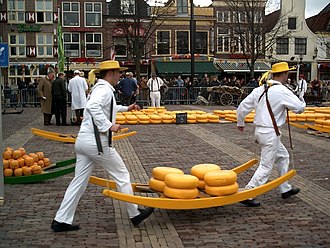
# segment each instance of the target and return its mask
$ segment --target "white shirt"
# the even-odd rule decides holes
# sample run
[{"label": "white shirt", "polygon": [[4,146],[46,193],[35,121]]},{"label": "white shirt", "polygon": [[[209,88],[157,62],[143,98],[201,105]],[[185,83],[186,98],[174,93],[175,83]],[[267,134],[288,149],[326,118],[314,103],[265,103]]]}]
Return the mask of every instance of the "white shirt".
[{"label": "white shirt", "polygon": [[[89,98],[87,102],[86,107],[84,113],[84,117],[80,129],[79,133],[94,133],[94,130],[92,120],[92,116],[94,121],[94,122],[98,128],[99,132],[103,133],[108,131],[112,125],[116,123],[116,113],[119,111],[128,111],[128,106],[117,105],[114,93],[115,90],[112,85],[103,79],[99,79],[93,88]],[[110,120],[111,99],[113,99],[113,104],[112,123]]]},{"label": "white shirt", "polygon": [[[278,128],[284,125],[286,121],[286,108],[287,108],[295,113],[299,113],[303,112],[306,105],[304,101],[299,100],[299,98],[293,94],[293,92],[277,81],[269,80],[272,85],[268,90],[268,97]],[[245,126],[244,120],[245,116],[249,113],[254,109],[256,110],[254,121],[254,123],[257,127],[274,128],[269,111],[266,104],[266,97],[265,93],[258,103],[259,98],[265,90],[263,85],[254,89],[240,104],[237,110],[237,126]]]},{"label": "white shirt", "polygon": [[296,92],[300,92],[303,91],[305,93],[307,90],[307,84],[306,80],[302,79],[298,81],[297,86],[295,90]]},{"label": "white shirt", "polygon": [[69,80],[68,91],[71,92],[71,98],[72,100],[71,107],[73,110],[77,109],[81,109],[85,108],[87,99],[86,96],[86,92],[88,88],[88,86],[86,80],[77,75],[73,78]]},{"label": "white shirt", "polygon": [[160,91],[161,86],[165,85],[164,84],[163,80],[158,77],[154,78],[156,79],[151,78],[148,80],[147,85],[151,92],[156,92]]}]

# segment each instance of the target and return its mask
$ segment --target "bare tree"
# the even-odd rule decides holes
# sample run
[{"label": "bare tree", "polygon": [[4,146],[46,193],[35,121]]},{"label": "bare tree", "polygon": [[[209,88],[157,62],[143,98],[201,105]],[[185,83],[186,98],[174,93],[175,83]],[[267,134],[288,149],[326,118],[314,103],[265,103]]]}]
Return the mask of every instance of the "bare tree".
[{"label": "bare tree", "polygon": [[[226,19],[224,26],[229,30],[230,36],[230,53],[241,53],[243,58],[245,59],[250,72],[250,77],[254,78],[255,63],[259,59],[265,58],[265,54],[270,51],[271,51],[278,38],[288,36],[290,32],[284,32],[286,23],[284,18],[279,16],[280,12],[276,12],[278,15],[268,21],[264,11],[267,9],[274,9],[278,8],[277,3],[278,2],[262,0],[223,0],[225,7],[231,14],[231,18]],[[266,39],[266,32],[268,37],[272,37],[272,39]]]},{"label": "bare tree", "polygon": [[[122,34],[125,39],[128,59],[134,61],[136,68],[136,75],[138,80],[140,79],[141,65],[141,59],[146,58],[150,58],[150,55],[155,48],[155,33],[164,22],[170,13],[173,0],[171,0],[164,4],[150,7],[147,3],[147,0],[126,0],[127,4],[119,6],[120,11],[114,14],[109,13],[109,17],[115,17],[112,28],[122,30]],[[109,46],[116,46],[114,43]],[[126,1],[117,1],[120,3]]]}]

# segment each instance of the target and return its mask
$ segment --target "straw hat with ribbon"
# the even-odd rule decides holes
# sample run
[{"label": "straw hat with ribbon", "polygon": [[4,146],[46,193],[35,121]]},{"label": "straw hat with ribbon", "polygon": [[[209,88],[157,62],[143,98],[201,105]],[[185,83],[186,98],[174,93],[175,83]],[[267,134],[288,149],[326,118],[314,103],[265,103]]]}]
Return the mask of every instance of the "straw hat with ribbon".
[{"label": "straw hat with ribbon", "polygon": [[124,71],[128,69],[127,67],[121,67],[118,61],[112,60],[107,60],[109,61],[105,61],[101,62],[98,69],[95,69],[94,73],[99,73],[100,71],[107,70],[117,70]]},{"label": "straw hat with ribbon", "polygon": [[272,65],[272,69],[271,70],[264,73],[259,81],[259,85],[261,85],[267,83],[271,76],[271,74],[285,72],[297,69],[295,67],[289,68],[288,63],[286,62],[280,62]]}]

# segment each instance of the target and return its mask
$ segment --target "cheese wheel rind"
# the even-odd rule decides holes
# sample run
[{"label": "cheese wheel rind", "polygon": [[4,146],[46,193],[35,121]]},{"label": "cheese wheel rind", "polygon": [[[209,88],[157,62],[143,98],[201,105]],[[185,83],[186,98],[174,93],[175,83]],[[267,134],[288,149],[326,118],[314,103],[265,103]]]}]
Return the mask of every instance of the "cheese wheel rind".
[{"label": "cheese wheel rind", "polygon": [[205,192],[210,195],[213,196],[222,196],[231,195],[237,193],[239,187],[237,183],[233,183],[235,184],[224,186],[217,186],[219,187],[210,186],[206,185],[205,188]]},{"label": "cheese wheel rind", "polygon": [[196,177],[192,175],[173,174],[167,174],[165,178],[165,184],[167,187],[179,189],[192,189],[197,188],[199,181],[200,180]]},{"label": "cheese wheel rind", "polygon": [[165,186],[165,182],[164,181],[153,178],[150,178],[149,183],[149,187],[153,190],[161,192],[163,192]]},{"label": "cheese wheel rind", "polygon": [[221,170],[220,166],[219,166],[215,164],[196,164],[198,165],[194,165],[191,169],[191,174],[199,178],[199,179],[204,180],[204,177],[207,172],[213,171],[217,171]]},{"label": "cheese wheel rind", "polygon": [[181,170],[177,168],[169,167],[155,167],[154,169],[153,167],[152,174],[153,178],[164,181],[166,176],[167,175],[172,173],[175,174],[183,174],[185,173]]},{"label": "cheese wheel rind", "polygon": [[196,198],[199,192],[197,188],[193,189],[177,189],[165,186],[163,192],[165,196],[170,198],[177,199],[192,199]]},{"label": "cheese wheel rind", "polygon": [[237,181],[237,175],[234,171],[230,170],[222,170],[218,171],[212,171],[205,174],[204,179],[205,183],[210,186],[225,186],[233,184]]}]

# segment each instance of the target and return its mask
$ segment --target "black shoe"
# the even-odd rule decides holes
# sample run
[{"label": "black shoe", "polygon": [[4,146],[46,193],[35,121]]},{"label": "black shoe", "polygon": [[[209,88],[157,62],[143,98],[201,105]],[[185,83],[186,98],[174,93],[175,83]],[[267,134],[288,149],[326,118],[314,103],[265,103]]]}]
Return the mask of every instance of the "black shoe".
[{"label": "black shoe", "polygon": [[299,193],[300,191],[300,189],[298,188],[293,188],[289,191],[284,193],[282,193],[282,198],[285,199],[289,198],[290,197]]},{"label": "black shoe", "polygon": [[51,227],[51,229],[55,232],[60,232],[71,231],[78,230],[80,228],[79,225],[69,225],[71,224],[57,222],[56,220],[53,220]]},{"label": "black shoe", "polygon": [[62,126],[69,126],[71,125],[67,123],[63,123]]},{"label": "black shoe", "polygon": [[248,200],[240,201],[240,203],[248,207],[257,207],[261,205],[260,202],[258,202],[253,199],[246,199]]},{"label": "black shoe", "polygon": [[131,219],[132,222],[135,227],[137,227],[143,220],[147,218],[153,213],[154,209],[155,208],[151,208],[149,207],[143,210],[140,210],[140,214],[132,218]]}]

